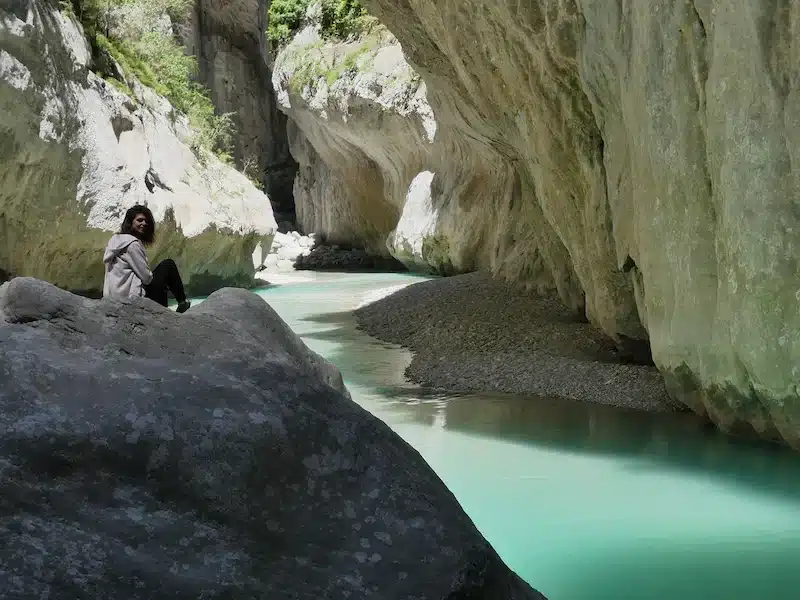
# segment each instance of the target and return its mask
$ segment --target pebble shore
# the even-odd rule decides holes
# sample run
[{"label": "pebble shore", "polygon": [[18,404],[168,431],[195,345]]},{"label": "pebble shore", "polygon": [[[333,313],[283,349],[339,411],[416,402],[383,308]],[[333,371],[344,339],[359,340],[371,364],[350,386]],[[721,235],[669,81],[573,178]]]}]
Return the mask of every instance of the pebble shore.
[{"label": "pebble shore", "polygon": [[619,407],[661,412],[681,410],[680,406],[668,397],[661,375],[654,366],[622,364],[612,341],[601,332],[569,311],[556,296],[524,290],[493,278],[484,272],[431,280],[409,286],[355,311],[360,328],[372,336],[414,350],[414,357],[406,373],[411,381],[429,387],[457,392],[502,392],[558,397]]}]

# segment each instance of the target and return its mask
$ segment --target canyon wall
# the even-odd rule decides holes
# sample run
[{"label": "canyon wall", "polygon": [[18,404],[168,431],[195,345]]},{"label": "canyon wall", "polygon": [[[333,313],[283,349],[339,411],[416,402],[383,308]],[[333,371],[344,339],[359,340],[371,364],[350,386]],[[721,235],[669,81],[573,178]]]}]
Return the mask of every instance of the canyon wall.
[{"label": "canyon wall", "polygon": [[430,108],[425,100],[425,87],[409,67],[395,38],[381,26],[359,39],[336,43],[323,42],[313,21],[276,56],[273,79],[279,105],[290,118],[288,130],[292,153],[300,166],[293,190],[298,223],[304,230],[318,233],[330,242],[365,247],[373,253],[389,255],[386,240],[400,219],[410,176],[420,172],[429,160],[428,153],[436,128]]},{"label": "canyon wall", "polygon": [[[389,249],[403,259],[444,272],[484,268],[513,281],[556,286],[564,301],[618,341],[649,339],[654,358],[675,397],[730,432],[752,433],[800,446],[800,280],[797,257],[800,246],[800,4],[751,0],[613,4],[591,0],[535,0],[526,4],[510,0],[365,0],[366,7],[399,39],[408,62],[424,83],[424,102],[435,114],[435,140],[420,139],[419,118],[402,114],[405,106],[362,103],[362,97],[380,95],[377,85],[361,93],[357,81],[374,81],[372,64],[356,61],[349,83],[323,59],[321,72],[304,73],[294,88],[277,70],[274,79],[281,103],[295,124],[301,175],[296,186],[314,190],[314,179],[339,181],[306,195],[319,225],[334,230],[351,219],[359,228],[345,233],[377,248],[385,231]],[[323,55],[331,50],[311,41],[306,46]]]},{"label": "canyon wall", "polygon": [[18,0],[0,9],[0,209],[0,270],[11,274],[33,276],[69,289],[96,295],[103,288],[102,252],[111,231],[118,230],[126,208],[137,203],[148,204],[159,223],[156,245],[150,250],[151,264],[169,255],[178,262],[190,293],[205,293],[223,285],[250,285],[253,281],[252,251],[259,242],[268,246],[277,227],[267,198],[246,177],[211,154],[192,150],[193,131],[184,115],[177,113],[167,100],[141,84],[132,75],[119,73],[128,87],[124,90],[92,72],[92,52],[75,18],[48,0]]},{"label": "canyon wall", "polygon": [[196,0],[189,19],[180,28],[185,47],[198,59],[200,81],[210,90],[213,102],[220,113],[232,113],[237,132],[233,147],[235,161],[249,170],[251,175],[263,180],[265,192],[269,195],[277,220],[294,221],[292,189],[297,166],[289,151],[286,129],[286,117],[278,108],[272,88],[267,43],[265,35],[268,0]]}]

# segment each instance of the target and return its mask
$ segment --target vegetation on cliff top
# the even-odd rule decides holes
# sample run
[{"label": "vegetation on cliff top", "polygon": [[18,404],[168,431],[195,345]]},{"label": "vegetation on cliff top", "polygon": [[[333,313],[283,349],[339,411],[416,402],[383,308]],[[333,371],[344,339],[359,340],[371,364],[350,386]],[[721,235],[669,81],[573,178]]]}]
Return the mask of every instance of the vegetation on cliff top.
[{"label": "vegetation on cliff top", "polygon": [[[200,158],[204,151],[213,152],[225,162],[229,162],[234,132],[233,122],[229,114],[217,115],[208,90],[196,81],[198,66],[194,57],[187,55],[172,30],[172,23],[185,20],[193,0],[62,0],[61,7],[79,20],[92,47],[94,70],[113,85],[132,96],[128,77],[133,76],[140,82],[168,99],[175,109],[185,114],[195,132],[191,145]],[[119,72],[115,62],[123,72]]]},{"label": "vegetation on cliff top", "polygon": [[372,20],[358,0],[273,0],[268,11],[269,22],[267,36],[272,43],[278,46],[285,45],[302,26],[305,20],[309,6],[316,1],[320,4],[320,26],[322,37],[344,39],[352,35],[357,35],[367,28]]},{"label": "vegetation on cliff top", "polygon": [[325,80],[330,88],[338,80],[348,74],[355,73],[360,69],[367,69],[371,63],[367,58],[363,63],[361,58],[376,52],[380,41],[375,37],[366,37],[357,44],[351,45],[343,55],[332,55],[326,56],[322,53],[309,54],[318,49],[318,43],[305,47],[296,62],[297,67],[290,79],[289,86],[294,93],[299,94],[309,86],[315,87],[318,82]]}]

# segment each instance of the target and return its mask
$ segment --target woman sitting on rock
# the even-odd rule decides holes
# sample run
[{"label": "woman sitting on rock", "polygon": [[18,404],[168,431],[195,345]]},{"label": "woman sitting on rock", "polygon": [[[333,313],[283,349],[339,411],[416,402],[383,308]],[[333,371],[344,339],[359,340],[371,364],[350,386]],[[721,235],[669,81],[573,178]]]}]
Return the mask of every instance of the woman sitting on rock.
[{"label": "woman sitting on rock", "polygon": [[168,303],[168,291],[170,291],[178,302],[177,312],[183,313],[190,307],[177,266],[173,260],[167,259],[160,263],[150,272],[145,247],[153,243],[155,236],[155,223],[152,213],[146,206],[137,205],[127,210],[119,233],[113,235],[106,248],[103,259],[106,268],[103,297],[122,298],[133,296],[146,297],[166,307]]}]

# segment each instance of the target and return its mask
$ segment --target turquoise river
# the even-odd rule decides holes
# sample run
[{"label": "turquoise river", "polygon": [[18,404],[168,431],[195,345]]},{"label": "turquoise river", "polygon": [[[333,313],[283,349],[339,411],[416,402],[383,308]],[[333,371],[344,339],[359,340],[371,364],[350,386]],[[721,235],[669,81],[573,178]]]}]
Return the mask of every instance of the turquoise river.
[{"label": "turquoise river", "polygon": [[411,357],[408,352],[370,338],[357,330],[351,311],[377,290],[409,282],[410,276],[395,274],[296,274],[296,280],[257,291],[313,349],[340,367],[354,399],[390,426],[419,451],[457,497],[468,514],[510,567],[552,600],[800,600],[800,455],[774,446],[736,442],[698,425],[690,416],[653,416],[543,398],[508,396],[435,394],[404,382],[403,372]]}]

